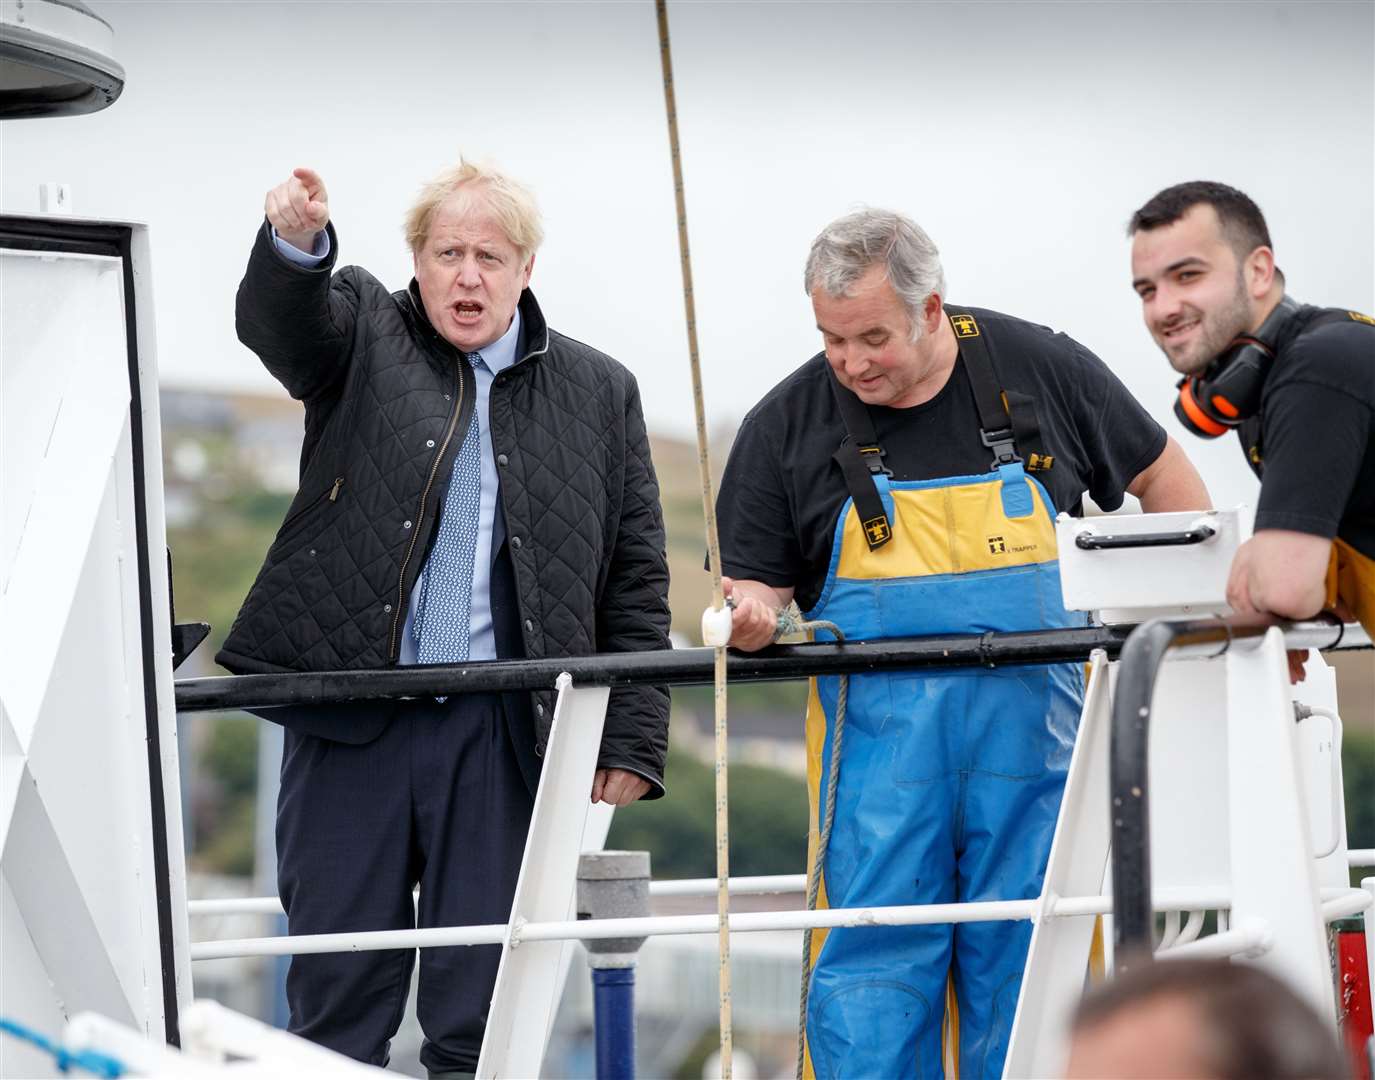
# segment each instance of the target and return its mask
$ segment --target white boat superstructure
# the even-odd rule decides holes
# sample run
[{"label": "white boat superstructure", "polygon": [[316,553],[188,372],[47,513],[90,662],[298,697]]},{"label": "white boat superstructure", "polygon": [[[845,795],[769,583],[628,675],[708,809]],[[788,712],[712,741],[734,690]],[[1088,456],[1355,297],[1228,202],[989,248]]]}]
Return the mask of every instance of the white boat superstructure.
[{"label": "white boat superstructure", "polygon": [[[128,222],[78,219],[59,213],[0,217],[0,459],[4,490],[0,568],[0,998],[5,1016],[0,1077],[59,1076],[65,1067],[144,1076],[355,1076],[376,1071],[194,995],[194,963],[219,957],[496,943],[503,954],[477,1075],[487,1078],[539,1075],[576,941],[718,933],[717,915],[579,919],[575,903],[580,854],[602,850],[611,814],[586,802],[612,679],[709,681],[711,653],[630,660],[412,669],[408,694],[540,685],[558,688],[558,703],[514,902],[505,924],[310,937],[191,941],[189,914],[281,910],[272,896],[232,902],[188,900],[178,762],[176,664],[199,638],[174,620],[168,560],[147,228]],[[1226,572],[1252,524],[1247,510],[1058,521],[1065,606],[1096,613],[1099,627],[1059,641],[1087,661],[1087,695],[1042,895],[986,903],[732,913],[730,936],[807,928],[1026,919],[1035,927],[1005,1075],[1052,1076],[1063,1070],[1068,1021],[1091,971],[1115,966],[1113,940],[1153,943],[1156,957],[1219,956],[1272,969],[1336,1025],[1344,1005],[1334,992],[1328,925],[1364,912],[1367,988],[1375,971],[1375,876],[1351,889],[1349,868],[1375,866],[1375,851],[1348,850],[1341,770],[1341,708],[1331,667],[1315,651],[1297,687],[1288,678],[1285,648],[1371,647],[1357,626],[1243,627],[1226,619]],[[2,0],[0,14],[7,82],[1,116],[76,114],[109,105],[124,86],[108,27],[77,0]],[[918,641],[871,661],[862,644],[802,649],[791,660],[831,664],[1017,663],[990,634],[973,642],[945,641],[936,657]],[[1111,626],[1165,618],[1216,621],[1179,644],[1161,622],[1147,673]],[[732,895],[800,887],[801,876],[732,881]],[[715,881],[654,883],[649,893],[712,896]],[[356,674],[317,682],[315,692],[343,692]],[[66,189],[48,186],[47,206],[61,211]],[[1122,785],[1123,760],[1141,779]],[[1152,942],[1156,912],[1165,932]]]}]

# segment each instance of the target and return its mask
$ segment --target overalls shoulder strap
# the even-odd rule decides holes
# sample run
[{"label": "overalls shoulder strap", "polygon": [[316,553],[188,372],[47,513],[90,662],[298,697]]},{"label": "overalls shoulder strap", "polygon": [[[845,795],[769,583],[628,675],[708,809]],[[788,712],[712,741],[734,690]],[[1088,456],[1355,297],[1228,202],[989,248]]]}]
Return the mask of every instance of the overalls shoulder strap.
[{"label": "overalls shoulder strap", "polygon": [[832,458],[840,466],[848,490],[861,521],[865,538],[871,551],[888,543],[892,535],[892,523],[879,491],[878,478],[882,477],[885,482],[892,474],[883,463],[885,452],[879,444],[868,408],[853,392],[840,384],[828,361],[825,369],[847,433]]},{"label": "overalls shoulder strap", "polygon": [[983,443],[994,451],[994,468],[1022,460],[1026,472],[1045,472],[1052,468],[1055,457],[1044,448],[1034,400],[1031,396],[1001,387],[986,338],[974,315],[966,310],[947,306],[946,310],[970,379],[980,420]]},{"label": "overalls shoulder strap", "polygon": [[951,324],[971,385],[979,418],[982,443],[993,452],[993,468],[1020,462],[1014,428],[989,352],[986,340],[974,316],[967,311],[947,305],[945,310]]},{"label": "overalls shoulder strap", "polygon": [[[854,393],[841,385],[828,362],[826,370],[847,434],[832,457],[840,467],[857,512],[870,551],[885,545],[892,537],[892,522],[880,491],[892,473],[884,464],[885,451],[879,444],[868,408]],[[973,389],[983,444],[993,451],[992,470],[1023,462],[1017,450],[1019,436],[1036,440],[1039,433],[1033,418],[1021,425],[1008,412],[983,333],[971,312],[947,306],[946,310]],[[1050,457],[1038,454],[1038,463],[1049,467]],[[1029,407],[1018,411],[1030,419],[1035,414]]]}]

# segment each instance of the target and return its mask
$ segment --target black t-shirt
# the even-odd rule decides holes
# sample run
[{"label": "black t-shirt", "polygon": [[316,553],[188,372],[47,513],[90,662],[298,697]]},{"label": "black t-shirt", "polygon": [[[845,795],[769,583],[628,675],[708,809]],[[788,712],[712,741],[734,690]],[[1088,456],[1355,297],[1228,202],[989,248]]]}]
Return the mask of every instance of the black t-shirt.
[{"label": "black t-shirt", "polygon": [[1354,320],[1325,323],[1305,333],[1308,321],[1322,309],[1306,307],[1287,324],[1276,343],[1276,359],[1264,387],[1259,421],[1239,429],[1244,449],[1262,480],[1255,527],[1290,530],[1330,538],[1338,535],[1362,553],[1375,559],[1375,329]]},{"label": "black t-shirt", "polygon": [[[846,433],[829,381],[824,353],[817,354],[769,392],[744,419],[725,468],[717,509],[724,572],[729,576],[795,589],[798,606],[805,611],[817,601],[830,561],[835,522],[848,494],[839,465],[831,458]],[[1052,468],[1031,474],[1047,488],[1056,509],[1079,514],[1085,490],[1105,511],[1120,507],[1125,487],[1164,450],[1166,434],[1100,359],[1074,340],[1047,328],[984,309],[969,309],[978,320],[1002,389],[1032,398],[1044,453],[1053,456]],[[932,400],[909,408],[869,407],[875,431],[896,480],[918,480],[987,473],[992,468],[992,452],[982,444],[973,391],[961,356],[945,386]]]}]

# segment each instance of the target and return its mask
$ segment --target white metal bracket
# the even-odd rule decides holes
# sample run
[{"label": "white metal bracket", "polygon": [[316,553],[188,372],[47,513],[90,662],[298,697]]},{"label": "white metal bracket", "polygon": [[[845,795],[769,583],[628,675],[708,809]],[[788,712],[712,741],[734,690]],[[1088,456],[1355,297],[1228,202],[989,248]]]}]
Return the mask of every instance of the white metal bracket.
[{"label": "white metal bracket", "polygon": [[590,806],[589,798],[598,755],[609,694],[609,688],[573,688],[571,677],[564,673],[557,678],[558,698],[509,922],[476,1075],[484,1080],[538,1076],[567,965],[565,954],[574,947],[570,941],[519,942],[519,926],[527,922],[563,921],[574,918],[577,870]]}]

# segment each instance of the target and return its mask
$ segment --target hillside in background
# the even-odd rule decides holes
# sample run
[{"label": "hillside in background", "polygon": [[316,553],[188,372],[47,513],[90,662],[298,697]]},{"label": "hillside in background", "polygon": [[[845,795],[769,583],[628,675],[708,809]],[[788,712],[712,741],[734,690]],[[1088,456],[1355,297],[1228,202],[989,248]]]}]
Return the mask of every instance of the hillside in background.
[{"label": "hillside in background", "polygon": [[[295,490],[301,439],[301,406],[282,395],[221,395],[164,388],[161,394],[167,517],[178,620],[210,622],[212,635],[180,670],[179,675],[222,673],[211,661],[256,573]],[[805,803],[797,777],[802,773],[801,715],[806,693],[802,683],[741,685],[730,690],[732,760],[762,767],[747,780],[764,798],[744,798],[732,807],[732,835],[738,863],[757,873],[789,873],[801,869]],[[252,794],[256,781],[257,721],[241,715],[234,721],[188,726],[197,803],[191,810],[193,849],[216,869],[247,872],[252,856]],[[698,645],[700,613],[710,600],[696,446],[678,439],[651,436],[666,524],[674,634],[679,647]],[[711,790],[700,769],[685,759],[670,769],[671,798],[619,813],[613,841],[650,847],[666,872],[711,874]],[[1375,846],[1375,697],[1375,654],[1364,652],[1328,654],[1337,671],[1346,727],[1343,754],[1351,845]],[[674,756],[710,762],[713,742],[712,702],[709,688],[678,688],[673,693]],[[734,432],[719,432],[714,439],[713,464],[718,477]]]}]

